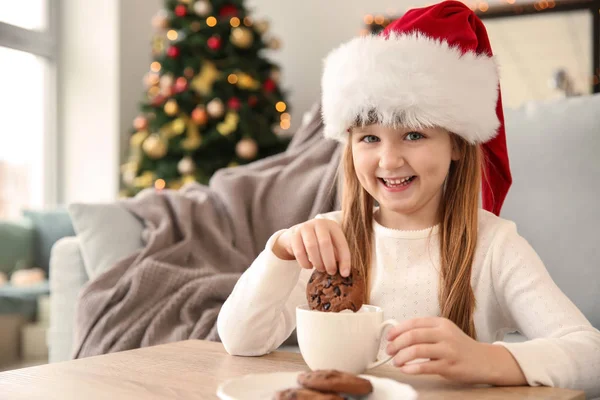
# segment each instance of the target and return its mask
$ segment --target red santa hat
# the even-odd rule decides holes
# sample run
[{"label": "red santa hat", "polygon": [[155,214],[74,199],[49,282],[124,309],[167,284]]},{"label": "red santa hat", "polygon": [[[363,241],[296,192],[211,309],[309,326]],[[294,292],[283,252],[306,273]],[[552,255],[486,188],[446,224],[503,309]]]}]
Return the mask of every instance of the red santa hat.
[{"label": "red santa hat", "polygon": [[322,110],[326,137],[345,142],[348,128],[360,121],[370,121],[374,116],[379,123],[390,125],[400,123],[413,129],[438,126],[460,136],[472,144],[481,144],[485,158],[482,198],[484,208],[498,215],[512,181],[507,152],[498,71],[483,22],[465,5],[457,1],[445,1],[435,5],[411,10],[388,26],[381,34],[355,38],[332,51],[325,59],[322,81]]}]

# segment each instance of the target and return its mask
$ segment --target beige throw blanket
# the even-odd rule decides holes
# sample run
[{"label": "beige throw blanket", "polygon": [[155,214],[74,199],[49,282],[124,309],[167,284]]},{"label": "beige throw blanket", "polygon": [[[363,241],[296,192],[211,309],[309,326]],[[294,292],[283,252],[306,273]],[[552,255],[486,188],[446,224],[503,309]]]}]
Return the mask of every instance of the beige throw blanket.
[{"label": "beige throw blanket", "polygon": [[323,139],[319,109],[314,107],[312,119],[300,128],[286,152],[245,166],[219,171],[207,186],[193,184],[176,191],[161,191],[147,190],[132,199],[122,200],[124,205],[145,223],[145,247],[111,267],[85,286],[81,292],[77,306],[73,358],[79,358],[187,339],[219,340],[216,328],[216,319],[219,311],[241,274],[264,248],[267,239],[276,231],[306,220],[320,213],[338,209],[336,179],[341,148],[334,142]]}]

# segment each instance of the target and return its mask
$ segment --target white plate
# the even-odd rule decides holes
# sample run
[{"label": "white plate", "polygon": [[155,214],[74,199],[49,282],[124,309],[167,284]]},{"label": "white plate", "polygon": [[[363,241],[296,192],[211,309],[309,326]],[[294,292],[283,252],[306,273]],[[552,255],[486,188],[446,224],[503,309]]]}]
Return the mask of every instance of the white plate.
[{"label": "white plate", "polygon": [[[231,379],[221,384],[217,391],[218,397],[222,400],[270,400],[277,391],[299,386],[297,383],[297,377],[300,372],[277,372],[275,373],[253,374]],[[409,385],[400,383],[391,379],[383,378],[367,375],[359,375],[362,377],[371,381],[374,388],[374,392],[365,399],[370,400],[386,400],[390,399],[399,400],[413,400],[417,398],[417,392]]]}]

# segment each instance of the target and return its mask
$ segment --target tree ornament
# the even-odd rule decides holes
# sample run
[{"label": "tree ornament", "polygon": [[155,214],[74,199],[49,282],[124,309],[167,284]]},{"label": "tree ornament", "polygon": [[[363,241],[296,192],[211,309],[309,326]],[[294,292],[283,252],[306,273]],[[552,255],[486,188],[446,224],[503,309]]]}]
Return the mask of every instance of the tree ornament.
[{"label": "tree ornament", "polygon": [[194,69],[191,67],[186,67],[184,70],[184,76],[189,79],[193,78],[195,73],[194,74]]},{"label": "tree ornament", "polygon": [[230,111],[225,117],[224,121],[218,124],[217,125],[217,130],[222,136],[227,136],[236,131],[238,124],[239,120],[239,116],[236,112]]},{"label": "tree ornament", "polygon": [[219,11],[219,16],[224,18],[227,17],[233,17],[238,15],[238,9],[233,5],[224,5]]},{"label": "tree ornament", "polygon": [[152,25],[155,30],[164,30],[168,28],[168,15],[167,11],[163,9],[158,12],[152,19]]},{"label": "tree ornament", "polygon": [[175,58],[179,57],[180,53],[180,49],[176,46],[169,46],[169,47],[167,50],[167,56],[171,58]]},{"label": "tree ornament", "polygon": [[186,156],[179,161],[177,165],[178,172],[182,175],[188,174],[192,174],[195,170],[196,166],[192,158],[188,156]]},{"label": "tree ornament", "polygon": [[209,115],[213,118],[219,118],[223,115],[224,111],[224,107],[223,103],[220,98],[216,98],[212,100],[207,104],[206,109]]},{"label": "tree ornament", "polygon": [[176,100],[174,99],[169,99],[165,104],[164,109],[165,113],[170,116],[173,116],[177,114],[179,110],[179,107]]},{"label": "tree ornament", "polygon": [[191,117],[194,122],[199,125],[205,125],[208,119],[208,115],[205,108],[201,106],[197,106],[191,113]]},{"label": "tree ornament", "polygon": [[215,35],[210,37],[207,41],[207,45],[211,50],[216,51],[220,49],[222,45],[222,40],[219,35]]},{"label": "tree ornament", "polygon": [[181,17],[185,17],[187,13],[187,6],[182,4],[176,6],[174,12],[176,16]]},{"label": "tree ornament", "polygon": [[267,92],[270,93],[274,91],[276,87],[276,85],[274,81],[272,79],[268,78],[264,83],[263,85],[263,89]]},{"label": "tree ornament", "polygon": [[258,151],[258,146],[255,140],[251,138],[245,138],[237,142],[235,150],[237,155],[241,158],[247,160],[252,160],[257,157]]},{"label": "tree ornament", "polygon": [[268,43],[268,47],[273,50],[279,50],[281,47],[281,41],[277,38],[271,38]]},{"label": "tree ornament", "polygon": [[188,88],[188,82],[186,78],[182,77],[178,77],[175,82],[174,89],[176,93],[180,93],[184,91]]},{"label": "tree ornament", "polygon": [[231,97],[228,101],[228,108],[238,111],[239,110],[241,106],[241,102],[240,101],[237,97]]},{"label": "tree ornament", "polygon": [[209,1],[205,0],[199,0],[194,3],[193,8],[194,12],[198,15],[202,17],[205,17],[209,15],[212,11],[212,6]]},{"label": "tree ornament", "polygon": [[156,134],[152,134],[145,140],[142,146],[144,151],[150,158],[155,159],[159,159],[165,156],[167,152],[167,144],[160,136]]},{"label": "tree ornament", "polygon": [[242,27],[238,27],[231,30],[230,41],[236,46],[243,49],[247,49],[251,47],[253,43],[253,37],[252,33],[248,28]]},{"label": "tree ornament", "polygon": [[270,26],[269,22],[266,20],[260,20],[262,21],[258,21],[254,24],[255,28],[260,35],[265,34],[268,30]]},{"label": "tree ornament", "polygon": [[146,129],[148,126],[148,119],[143,116],[138,116],[134,119],[133,124],[134,128],[138,131],[140,131]]},{"label": "tree ornament", "polygon": [[197,76],[192,79],[191,84],[192,88],[201,95],[205,96],[209,95],[212,90],[213,83],[222,75],[216,68],[213,63],[206,61],[202,65],[201,71]]},{"label": "tree ornament", "polygon": [[134,181],[133,185],[138,188],[146,188],[151,187],[153,183],[155,178],[154,173],[151,171],[146,171],[134,179]]}]

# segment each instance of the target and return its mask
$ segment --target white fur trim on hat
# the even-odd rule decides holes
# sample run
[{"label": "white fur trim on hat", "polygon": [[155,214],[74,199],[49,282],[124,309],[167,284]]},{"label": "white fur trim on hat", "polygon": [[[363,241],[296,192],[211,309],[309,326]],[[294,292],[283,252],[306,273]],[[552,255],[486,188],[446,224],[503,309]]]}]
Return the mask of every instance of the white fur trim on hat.
[{"label": "white fur trim on hat", "polygon": [[494,137],[500,124],[496,112],[498,96],[498,72],[494,57],[467,52],[463,54],[459,48],[449,46],[446,41],[432,39],[421,33],[399,34],[391,33],[388,40],[382,36],[370,36],[355,38],[332,51],[325,59],[322,80],[322,109],[326,137],[345,142],[348,128],[355,125],[357,120],[367,121],[370,112],[375,112],[379,123],[392,126],[400,124],[411,129],[439,126],[461,136],[471,143],[483,143]]}]

